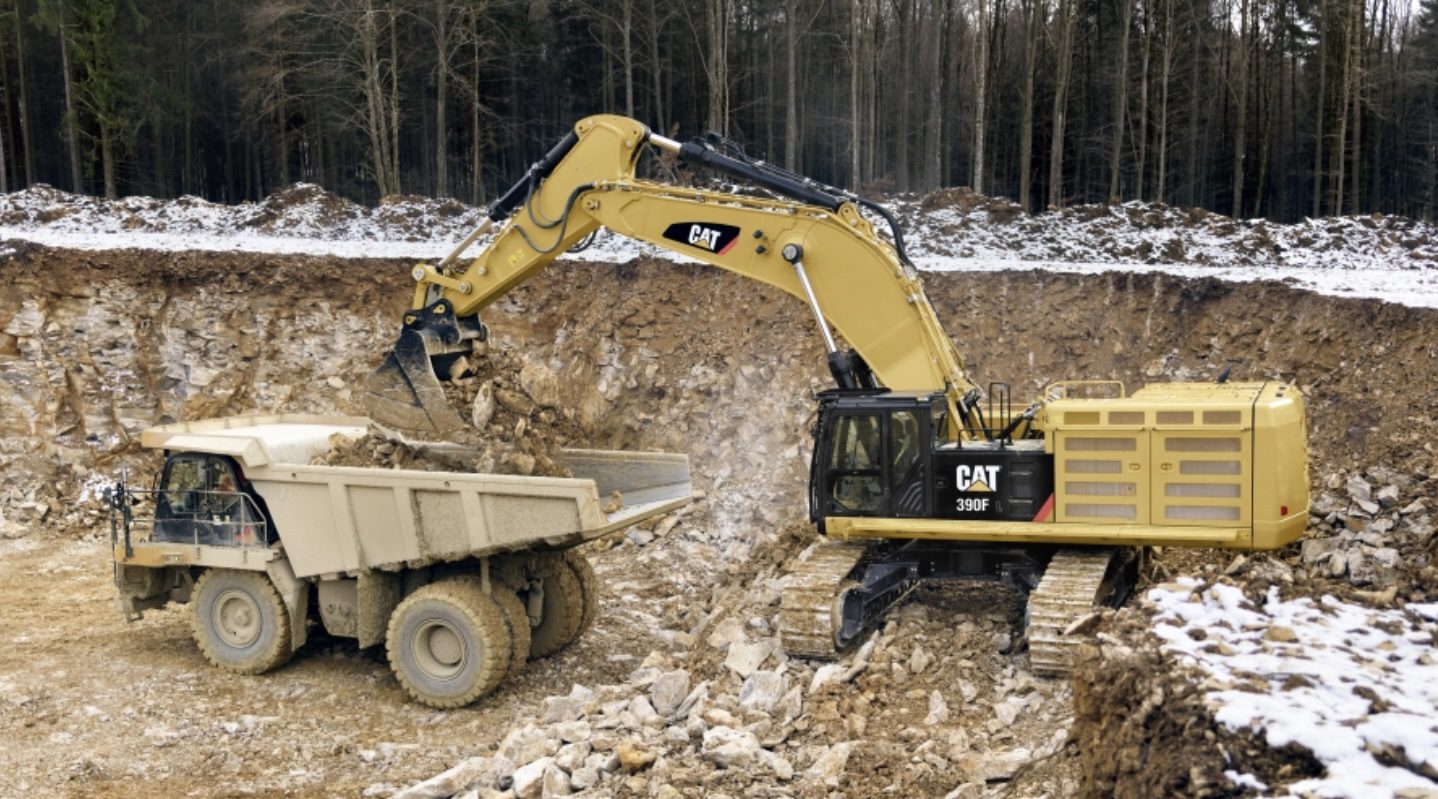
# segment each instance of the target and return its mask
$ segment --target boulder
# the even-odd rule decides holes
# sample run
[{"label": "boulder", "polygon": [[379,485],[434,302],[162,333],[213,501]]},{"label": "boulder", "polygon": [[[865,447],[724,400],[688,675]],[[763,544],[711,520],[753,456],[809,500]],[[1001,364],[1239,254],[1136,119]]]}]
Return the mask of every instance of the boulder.
[{"label": "boulder", "polygon": [[745,680],[739,694],[739,703],[741,707],[767,714],[772,711],[788,689],[787,679],[777,671],[756,671]]},{"label": "boulder", "polygon": [[662,717],[673,717],[684,702],[690,690],[690,674],[682,669],[663,673],[655,681],[651,689],[650,698],[653,710]]},{"label": "boulder", "polygon": [[934,726],[945,723],[949,717],[949,711],[946,703],[942,695],[938,690],[934,690],[930,695],[929,702],[929,711],[923,723],[928,726]]},{"label": "boulder", "polygon": [[761,749],[758,739],[753,733],[724,726],[716,726],[705,732],[703,737],[702,752],[704,757],[717,765],[727,768],[744,768],[752,764],[760,755]]},{"label": "boulder", "polygon": [[821,783],[828,787],[835,787],[839,786],[852,750],[852,744],[848,742],[842,742],[832,746],[815,760],[806,773],[806,778],[812,782]]},{"label": "boulder", "polygon": [[627,772],[637,772],[647,768],[654,763],[658,754],[638,740],[626,739],[618,745],[618,757],[620,764]]},{"label": "boulder", "polygon": [[758,669],[769,657],[772,652],[772,643],[767,640],[751,643],[735,643],[730,646],[724,665],[741,677],[746,678]]},{"label": "boulder", "polygon": [[540,799],[544,792],[546,771],[553,766],[553,758],[544,757],[527,764],[515,770],[511,790],[518,799]]},{"label": "boulder", "polygon": [[1360,476],[1355,475],[1347,479],[1345,484],[1345,488],[1350,498],[1356,502],[1370,502],[1372,499],[1372,492],[1371,485]]}]

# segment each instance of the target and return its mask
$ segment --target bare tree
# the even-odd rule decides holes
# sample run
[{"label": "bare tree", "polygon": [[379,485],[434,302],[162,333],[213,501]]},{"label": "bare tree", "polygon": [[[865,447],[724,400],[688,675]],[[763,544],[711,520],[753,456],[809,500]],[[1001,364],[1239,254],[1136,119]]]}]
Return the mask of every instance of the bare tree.
[{"label": "bare tree", "polygon": [[1129,47],[1132,14],[1135,0],[1117,0],[1119,14],[1120,40],[1117,56],[1117,68],[1118,72],[1115,84],[1110,155],[1110,178],[1108,196],[1109,202],[1117,202],[1121,199],[1120,190],[1121,157],[1127,107]]},{"label": "bare tree", "polygon": [[1035,74],[1047,9],[1046,0],[1027,0],[1025,4],[1027,31],[1025,38],[1024,63],[1021,93],[1021,114],[1019,152],[1019,204],[1026,211],[1032,211],[1033,151],[1033,134],[1035,103]]},{"label": "bare tree", "polygon": [[1076,13],[1074,7],[1075,0],[1058,0],[1058,8],[1054,22],[1055,33],[1057,40],[1055,51],[1056,69],[1053,107],[1051,119],[1051,140],[1049,182],[1049,207],[1055,209],[1062,208],[1064,203],[1063,172],[1064,137],[1067,118],[1067,99],[1072,66],[1072,51]]}]

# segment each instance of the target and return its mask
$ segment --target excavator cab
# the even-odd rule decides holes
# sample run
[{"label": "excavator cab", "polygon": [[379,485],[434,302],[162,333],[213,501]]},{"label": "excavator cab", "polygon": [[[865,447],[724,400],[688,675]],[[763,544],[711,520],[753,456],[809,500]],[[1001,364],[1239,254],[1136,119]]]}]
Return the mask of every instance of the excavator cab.
[{"label": "excavator cab", "polygon": [[878,390],[831,390],[820,395],[820,407],[811,472],[810,518],[823,529],[825,518],[850,517],[957,519],[981,521],[1036,521],[1053,491],[1053,459],[1040,439],[1011,439],[995,435],[961,442],[946,440],[948,407],[944,395]]},{"label": "excavator cab", "polygon": [[820,523],[828,516],[923,517],[931,505],[929,471],[937,433],[943,432],[947,407],[943,396],[875,390],[848,391],[836,390],[821,393],[819,422],[815,431],[815,445],[811,471],[811,519]]}]

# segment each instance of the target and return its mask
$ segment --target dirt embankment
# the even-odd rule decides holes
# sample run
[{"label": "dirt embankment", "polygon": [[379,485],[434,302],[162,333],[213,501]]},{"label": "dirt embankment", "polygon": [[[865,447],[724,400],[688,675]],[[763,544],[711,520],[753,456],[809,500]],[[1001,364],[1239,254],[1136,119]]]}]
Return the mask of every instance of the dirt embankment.
[{"label": "dirt embankment", "polygon": [[[549,408],[581,446],[686,451],[705,496],[693,509],[590,552],[607,587],[601,625],[578,646],[475,708],[437,715],[407,706],[378,659],[328,641],[272,677],[236,685],[198,663],[179,612],[167,611],[126,629],[112,614],[100,547],[73,542],[100,531],[98,510],[79,501],[86,488],[137,457],[130,442],[139,430],[158,421],[257,411],[357,412],[355,388],[392,340],[410,288],[406,263],[227,254],[71,253],[31,247],[16,250],[0,267],[8,291],[0,299],[0,525],[21,568],[6,569],[0,591],[17,603],[64,580],[75,589],[75,606],[34,605],[6,621],[0,696],[13,710],[0,723],[16,759],[0,756],[0,771],[32,793],[99,792],[117,784],[194,789],[182,773],[219,768],[238,790],[325,793],[413,781],[497,742],[542,697],[566,694],[572,681],[650,690],[624,677],[656,650],[660,670],[687,668],[695,682],[711,680],[718,709],[743,721],[737,697],[748,678],[721,665],[734,643],[758,647],[771,640],[776,563],[805,542],[779,534],[801,516],[813,391],[828,384],[812,320],[802,304],[765,287],[701,267],[642,261],[619,266],[560,265],[487,311],[496,350],[555,377],[521,386],[536,408],[508,409],[502,428]],[[929,295],[979,380],[1007,380],[1021,400],[1051,380],[1080,377],[1143,381],[1211,377],[1231,365],[1235,376],[1292,379],[1307,392],[1315,487],[1342,486],[1360,469],[1405,477],[1404,498],[1422,491],[1434,469],[1430,387],[1438,382],[1437,312],[1309,295],[1275,283],[1238,286],[1149,275],[1072,276],[1015,271],[1001,274],[925,274]],[[1021,658],[1006,651],[1018,618],[1013,599],[940,592],[923,595],[878,641],[854,692],[805,694],[809,719],[776,748],[803,774],[846,741],[856,742],[848,774],[867,788],[929,793],[964,783],[973,794],[994,778],[1020,795],[1070,793],[1082,783],[1080,748],[1052,738],[1071,714],[1067,687],[1024,680]],[[700,742],[677,743],[645,779],[724,788],[733,778],[698,765]],[[1360,544],[1422,556],[1415,511]],[[1142,728],[1111,730],[1081,714],[1070,739],[1144,740]],[[1142,793],[1141,768],[1102,777],[1095,766],[1087,784]],[[1329,571],[1294,552],[1277,559],[1298,583]],[[1346,501],[1319,537],[1335,537],[1362,518]],[[1138,677],[1093,686],[1119,707],[1121,690],[1147,688]],[[1228,556],[1170,559],[1174,569],[1222,569]],[[792,685],[811,685],[814,666],[778,662]],[[1005,757],[1013,767],[1001,774],[983,770]],[[79,661],[106,665],[76,678]],[[61,766],[34,764],[42,750]],[[720,646],[709,639],[728,620]],[[1385,506],[1367,522],[1398,513]]]}]

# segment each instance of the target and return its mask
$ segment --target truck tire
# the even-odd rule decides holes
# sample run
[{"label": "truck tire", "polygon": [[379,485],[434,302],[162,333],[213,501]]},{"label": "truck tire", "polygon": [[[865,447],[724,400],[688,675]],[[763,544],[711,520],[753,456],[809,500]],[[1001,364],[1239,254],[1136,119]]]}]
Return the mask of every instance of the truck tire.
[{"label": "truck tire", "polygon": [[511,640],[511,655],[506,676],[512,676],[522,671],[528,659],[531,645],[531,627],[524,603],[520,600],[514,590],[497,582],[492,583],[490,596],[497,602],[503,615]]},{"label": "truck tire", "polygon": [[599,610],[599,582],[591,564],[584,555],[575,549],[568,549],[563,552],[565,563],[570,567],[578,582],[583,601],[581,621],[576,636],[584,634],[593,626]]},{"label": "truck tire", "polygon": [[265,573],[217,568],[205,571],[196,582],[192,607],[192,631],[198,647],[205,658],[216,667],[238,674],[260,674],[284,664],[291,656],[291,620],[280,594]]},{"label": "truck tire", "polygon": [[531,629],[530,659],[546,657],[557,652],[572,641],[578,634],[584,615],[584,599],[579,581],[571,567],[560,553],[551,552],[538,556],[534,568],[535,576],[543,583],[543,609],[540,623]]},{"label": "truck tire", "polygon": [[453,708],[469,704],[493,690],[507,674],[512,651],[511,639],[500,605],[471,580],[450,579],[423,586],[404,599],[392,613],[387,630],[386,649],[390,665],[402,687],[416,701],[435,708]]}]

